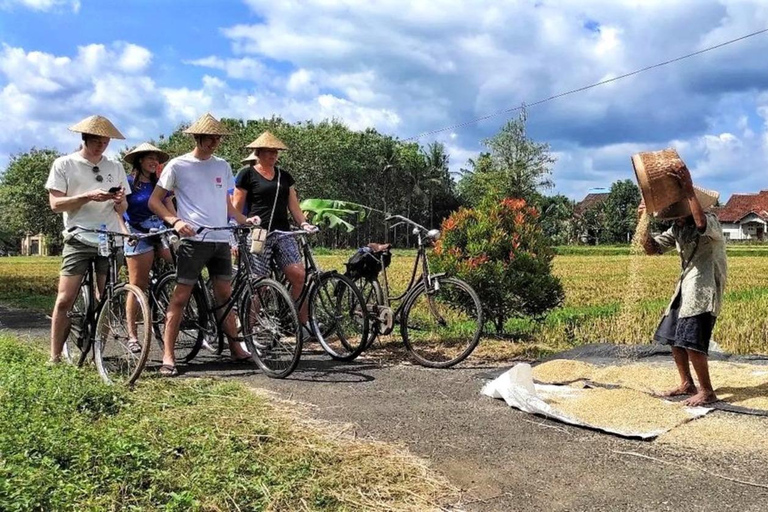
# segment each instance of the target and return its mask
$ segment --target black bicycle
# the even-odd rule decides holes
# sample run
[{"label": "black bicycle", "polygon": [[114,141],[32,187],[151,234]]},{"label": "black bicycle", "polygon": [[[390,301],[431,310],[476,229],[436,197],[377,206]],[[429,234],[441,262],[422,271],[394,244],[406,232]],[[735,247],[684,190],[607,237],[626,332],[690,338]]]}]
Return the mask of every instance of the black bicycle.
[{"label": "black bicycle", "polygon": [[[271,278],[254,276],[250,274],[248,234],[252,228],[248,226],[227,226],[217,227],[203,226],[198,229],[198,234],[207,231],[231,231],[237,240],[238,250],[237,262],[230,299],[217,306],[213,295],[206,290],[205,280],[201,275],[193,289],[191,297],[184,310],[179,332],[174,349],[176,361],[189,362],[197,355],[206,342],[211,344],[214,352],[220,355],[225,345],[224,322],[230,313],[235,312],[241,335],[229,342],[245,342],[254,360],[266,375],[275,378],[284,378],[294,371],[300,359],[302,344],[296,307],[284,286]],[[153,301],[157,310],[166,311],[176,284],[176,273],[168,273],[158,279],[157,284],[152,287]],[[163,321],[159,321],[161,314],[155,321],[156,336],[161,347],[165,313],[162,313]]]},{"label": "black bicycle", "polygon": [[[278,231],[269,233],[268,237],[291,237],[297,239],[303,259],[305,274],[305,279],[301,293],[296,301],[299,309],[308,303],[309,329],[311,336],[315,338],[332,358],[343,361],[353,360],[364,350],[369,331],[368,317],[364,299],[359,289],[352,280],[334,270],[324,272],[317,263],[308,240],[309,233],[303,230],[291,231]],[[290,289],[289,283],[272,261],[273,274]]]},{"label": "black bicycle", "polygon": [[[107,240],[109,270],[103,292],[97,295],[95,260],[90,261],[88,270],[83,277],[77,299],[68,313],[70,324],[63,351],[64,359],[81,367],[91,352],[99,375],[107,384],[122,383],[129,386],[134,384],[141,374],[146,364],[150,349],[151,337],[151,315],[147,297],[139,287],[119,281],[119,248],[123,245],[116,240],[126,238],[137,241],[150,235],[124,233],[74,226],[68,232],[93,233],[105,236]],[[129,335],[129,322],[136,322],[136,338]]]},{"label": "black bicycle", "polygon": [[[418,249],[408,285],[401,295],[391,296],[385,261],[389,247],[372,250],[369,256],[376,259],[377,267],[375,272],[357,276],[349,267],[347,273],[354,276],[368,306],[371,330],[366,347],[370,346],[379,335],[389,335],[399,322],[402,339],[406,348],[415,361],[424,366],[436,368],[447,368],[459,363],[471,354],[479,342],[483,325],[483,311],[480,299],[472,287],[458,278],[430,272],[427,248],[439,239],[440,231],[436,229],[430,230],[403,216],[395,215],[386,218],[386,222],[397,221],[390,229],[402,224],[413,226],[413,234],[418,237]],[[393,310],[392,302],[400,302],[399,306]],[[377,278],[382,275],[383,286]]]}]

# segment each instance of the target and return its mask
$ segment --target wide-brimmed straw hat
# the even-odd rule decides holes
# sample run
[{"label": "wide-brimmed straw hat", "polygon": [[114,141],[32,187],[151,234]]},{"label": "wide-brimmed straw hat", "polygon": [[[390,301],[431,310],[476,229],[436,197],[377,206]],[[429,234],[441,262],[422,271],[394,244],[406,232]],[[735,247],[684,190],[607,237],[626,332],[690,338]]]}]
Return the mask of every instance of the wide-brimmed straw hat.
[{"label": "wide-brimmed straw hat", "polygon": [[254,162],[258,160],[258,158],[255,152],[256,151],[252,151],[247,157],[241,160],[242,163]]},{"label": "wide-brimmed straw hat", "polygon": [[149,143],[145,142],[136,147],[132,150],[124,155],[123,160],[130,165],[133,165],[136,158],[146,153],[156,153],[160,164],[164,163],[169,160],[169,154]]},{"label": "wide-brimmed straw hat", "polygon": [[[691,215],[689,203],[687,197],[664,208],[654,215],[661,220],[673,220]],[[695,195],[704,210],[707,210],[716,204],[719,198],[719,194],[717,191],[709,190],[694,186]]]},{"label": "wide-brimmed straw hat", "polygon": [[230,134],[225,125],[213,117],[210,113],[207,113],[202,116],[183,132],[187,134],[198,135],[215,135],[222,136]]},{"label": "wide-brimmed straw hat", "polygon": [[258,149],[266,149],[287,150],[288,148],[284,143],[268,131],[265,131],[254,141],[246,146],[246,148],[257,150]]},{"label": "wide-brimmed straw hat", "polygon": [[111,139],[126,139],[117,128],[105,117],[98,115],[92,115],[69,127],[69,130],[74,132],[98,136],[107,137]]},{"label": "wide-brimmed straw hat", "polygon": [[631,158],[634,170],[647,210],[651,213],[655,214],[667,207],[683,199],[685,195],[678,179],[674,176],[669,176],[669,172],[686,166],[674,148],[669,148],[659,151],[635,153]]}]

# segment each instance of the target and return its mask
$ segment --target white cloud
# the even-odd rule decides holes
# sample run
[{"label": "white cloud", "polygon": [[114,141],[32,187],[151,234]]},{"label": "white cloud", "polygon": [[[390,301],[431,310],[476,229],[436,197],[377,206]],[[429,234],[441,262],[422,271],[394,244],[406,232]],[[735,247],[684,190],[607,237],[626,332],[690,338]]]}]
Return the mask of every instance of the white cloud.
[{"label": "white cloud", "polygon": [[69,8],[75,13],[79,12],[81,5],[80,0],[0,0],[0,8],[10,8],[16,6],[28,8],[37,11],[45,12],[65,8]]},{"label": "white cloud", "polygon": [[226,72],[227,76],[232,78],[249,80],[257,82],[266,81],[267,77],[267,68],[258,60],[250,57],[246,57],[238,59],[226,59],[214,56],[210,56],[205,58],[185,61],[185,63],[197,66],[222,70]]}]

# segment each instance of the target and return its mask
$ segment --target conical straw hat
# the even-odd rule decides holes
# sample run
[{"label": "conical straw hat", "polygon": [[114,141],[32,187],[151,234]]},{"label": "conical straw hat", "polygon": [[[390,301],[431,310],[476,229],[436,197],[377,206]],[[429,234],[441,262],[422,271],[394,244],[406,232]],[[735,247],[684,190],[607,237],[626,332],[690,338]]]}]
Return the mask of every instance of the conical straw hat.
[{"label": "conical straw hat", "polygon": [[107,118],[99,115],[93,115],[82,120],[69,128],[69,130],[74,132],[98,136],[107,137],[111,139],[126,139]]},{"label": "conical straw hat", "polygon": [[214,118],[210,113],[206,113],[188,128],[184,132],[184,133],[196,135],[229,135],[229,132],[224,124]]},{"label": "conical straw hat", "polygon": [[286,145],[276,137],[269,132],[270,131],[265,131],[254,141],[245,147],[252,149],[269,149],[286,150],[288,149]]},{"label": "conical straw hat", "polygon": [[647,209],[650,213],[655,214],[667,207],[684,199],[684,193],[678,179],[668,173],[685,165],[675,149],[668,148],[660,151],[638,153],[632,156],[632,162],[639,186]]},{"label": "conical straw hat", "polygon": [[252,151],[247,157],[241,160],[242,163],[253,162],[257,161],[258,157],[256,155],[255,151]]},{"label": "conical straw hat", "polygon": [[154,153],[158,155],[159,163],[165,163],[169,158],[168,154],[160,149],[149,143],[146,142],[141,144],[128,153],[126,153],[123,159],[127,164],[133,165],[136,158],[143,153]]},{"label": "conical straw hat", "polygon": [[[657,213],[656,217],[661,220],[671,220],[686,217],[691,214],[690,208],[687,198],[683,199],[666,207]],[[704,210],[707,210],[716,204],[720,194],[716,191],[709,190],[694,186],[695,195]]]}]

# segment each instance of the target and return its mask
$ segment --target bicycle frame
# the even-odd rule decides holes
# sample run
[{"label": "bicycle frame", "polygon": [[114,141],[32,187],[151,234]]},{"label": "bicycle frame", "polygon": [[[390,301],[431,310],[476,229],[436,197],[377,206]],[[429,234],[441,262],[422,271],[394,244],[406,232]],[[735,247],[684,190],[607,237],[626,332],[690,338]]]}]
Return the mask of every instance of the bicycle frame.
[{"label": "bicycle frame", "polygon": [[86,315],[83,324],[81,347],[83,358],[93,347],[97,317],[108,301],[114,297],[114,290],[117,285],[119,269],[117,259],[117,237],[112,234],[107,234],[109,270],[103,290],[99,290],[98,297],[96,293],[98,288],[95,258],[90,261],[88,269],[83,276],[79,289],[85,286],[88,291],[89,299],[87,304]]},{"label": "bicycle frame", "polygon": [[[399,302],[398,306],[393,312],[393,316],[396,320],[401,316],[410,296],[417,291],[421,283],[428,290],[433,287],[433,279],[444,274],[431,274],[426,250],[427,244],[423,237],[420,231],[417,233],[418,239],[418,251],[413,266],[409,282],[402,294],[391,297],[387,271],[382,265],[383,285],[382,289],[385,306],[391,309],[391,302]],[[416,278],[420,266],[421,268],[421,274]]]},{"label": "bicycle frame", "polygon": [[[320,267],[315,258],[307,238],[308,233],[300,231],[285,232],[283,236],[291,236],[297,238],[304,265],[304,280],[301,292],[299,296],[295,301],[299,310],[308,298],[311,287],[318,278],[325,273]],[[282,273],[282,269],[277,269],[272,261],[271,266],[274,272],[278,272]],[[280,232],[274,232],[279,234]]]},{"label": "bicycle frame", "polygon": [[202,275],[198,277],[197,285],[203,292],[206,310],[214,316],[215,334],[219,342],[220,347],[225,335],[223,328],[225,322],[230,313],[234,310],[246,287],[251,285],[251,281],[250,264],[248,256],[249,250],[247,242],[247,234],[243,229],[235,234],[238,240],[237,270],[232,281],[232,290],[229,299],[222,304],[217,306],[215,303],[216,297],[206,292],[206,285]]}]

